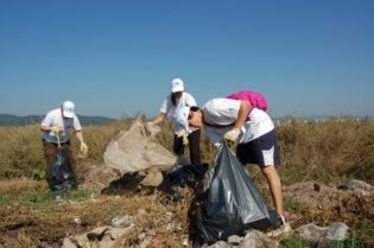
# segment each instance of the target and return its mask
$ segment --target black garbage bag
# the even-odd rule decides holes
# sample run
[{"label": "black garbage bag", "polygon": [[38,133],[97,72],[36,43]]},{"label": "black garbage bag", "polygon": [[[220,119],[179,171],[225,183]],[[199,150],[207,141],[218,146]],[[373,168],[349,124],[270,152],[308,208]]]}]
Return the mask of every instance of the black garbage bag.
[{"label": "black garbage bag", "polygon": [[56,155],[53,161],[47,176],[47,180],[50,188],[53,192],[63,192],[68,191],[77,187],[77,182],[74,174],[71,167],[67,154],[63,148],[58,148]]},{"label": "black garbage bag", "polygon": [[191,185],[195,183],[199,180],[201,180],[207,170],[208,166],[207,164],[199,164],[201,165],[190,164],[185,157],[181,156],[177,158],[177,160],[176,164],[169,169],[166,174],[170,186],[172,186],[183,187],[187,185],[191,186]]},{"label": "black garbage bag", "polygon": [[215,160],[215,164],[208,170],[204,179],[206,189],[196,210],[194,222],[195,230],[194,239],[195,247],[206,243],[211,244],[219,240],[225,240],[230,236],[235,234],[240,235],[246,228],[266,229],[272,226],[270,215],[266,207],[263,199],[259,191],[234,153],[229,148],[225,143],[218,153]]}]

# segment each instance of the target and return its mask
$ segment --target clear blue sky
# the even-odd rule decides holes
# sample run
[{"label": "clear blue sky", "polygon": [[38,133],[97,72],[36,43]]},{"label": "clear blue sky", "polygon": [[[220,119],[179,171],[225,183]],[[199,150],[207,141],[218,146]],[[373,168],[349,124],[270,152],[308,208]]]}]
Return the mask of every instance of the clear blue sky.
[{"label": "clear blue sky", "polygon": [[144,113],[150,116],[156,115],[164,98],[168,94],[170,81],[175,77],[181,77],[185,82],[187,91],[194,95],[200,105],[211,98],[225,95],[239,89],[253,89],[264,93],[269,99],[271,116],[296,115],[374,115],[374,0],[286,0],[282,1],[220,0],[156,0],[117,1],[71,0],[0,0],[0,112],[20,115],[44,114],[67,98],[76,102],[78,114],[115,117],[132,116],[137,113]]}]

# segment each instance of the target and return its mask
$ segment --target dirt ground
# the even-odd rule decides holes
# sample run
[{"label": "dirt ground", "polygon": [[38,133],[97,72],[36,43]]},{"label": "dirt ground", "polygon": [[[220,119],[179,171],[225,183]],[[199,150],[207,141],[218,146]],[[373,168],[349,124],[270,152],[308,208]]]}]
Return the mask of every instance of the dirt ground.
[{"label": "dirt ground", "polygon": [[[114,170],[103,167],[92,167],[96,169],[87,170],[86,178],[79,190],[92,190],[91,194],[80,199],[68,199],[33,202],[20,200],[0,203],[0,247],[61,247],[64,237],[70,234],[75,235],[109,223],[114,217],[126,215],[136,216],[141,212],[142,216],[135,224],[135,230],[127,236],[126,247],[135,246],[140,243],[139,234],[152,231],[154,237],[149,247],[182,247],[189,234],[189,227],[188,212],[193,195],[193,190],[186,187],[184,197],[176,201],[170,201],[165,192],[156,189],[144,188],[139,188],[137,184],[140,178],[125,177],[114,181],[111,179],[119,177]],[[374,192],[367,194],[358,191],[338,189],[337,185],[328,185],[306,182],[288,186],[284,188],[286,206],[291,224],[294,229],[303,224],[312,222],[322,225],[334,222],[344,222],[354,231],[355,237],[362,241],[370,247],[374,244],[373,237],[362,233],[361,229],[367,224],[369,228],[373,228],[374,208]],[[1,195],[17,196],[26,191],[44,192],[48,191],[46,183],[27,179],[0,181],[0,191]],[[75,221],[76,217],[82,221],[78,226]],[[171,220],[167,224],[164,220],[171,216]]]}]

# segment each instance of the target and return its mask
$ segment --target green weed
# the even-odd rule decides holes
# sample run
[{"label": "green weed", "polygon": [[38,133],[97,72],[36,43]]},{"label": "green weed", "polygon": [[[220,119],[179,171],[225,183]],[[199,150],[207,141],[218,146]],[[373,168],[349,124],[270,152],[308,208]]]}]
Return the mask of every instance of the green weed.
[{"label": "green weed", "polygon": [[6,204],[10,202],[10,200],[8,196],[1,194],[0,195],[0,204]]},{"label": "green weed", "polygon": [[46,175],[45,170],[44,168],[36,167],[36,168],[32,170],[32,178],[37,181],[41,181],[44,180]]},{"label": "green weed", "polygon": [[294,200],[290,198],[286,198],[284,202],[284,208],[289,211],[293,213],[302,213],[303,209],[303,206],[299,202]]}]

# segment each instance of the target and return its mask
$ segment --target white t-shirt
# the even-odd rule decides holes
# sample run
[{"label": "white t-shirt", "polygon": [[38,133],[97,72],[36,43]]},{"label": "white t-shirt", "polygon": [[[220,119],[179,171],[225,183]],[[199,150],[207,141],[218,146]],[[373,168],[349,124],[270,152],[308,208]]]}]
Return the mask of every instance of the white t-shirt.
[{"label": "white t-shirt", "polygon": [[177,99],[175,106],[173,105],[171,100],[171,96],[166,97],[160,109],[160,112],[165,114],[166,115],[166,119],[174,123],[174,132],[177,133],[183,129],[187,131],[187,133],[190,133],[197,129],[193,129],[189,128],[187,118],[188,120],[188,116],[189,112],[191,106],[197,106],[195,99],[189,93],[185,92],[184,91],[181,97],[182,98]]},{"label": "white t-shirt", "polygon": [[[222,139],[223,135],[232,128],[238,116],[241,102],[240,100],[235,100],[224,98],[216,98],[207,102],[202,108],[206,130],[209,137],[213,144],[219,143]],[[249,118],[244,124],[241,129],[241,133],[239,139],[239,143],[247,143],[273,130],[274,129],[274,125],[269,115],[264,111],[254,107],[247,117]],[[209,124],[214,126],[207,125]]]},{"label": "white t-shirt", "polygon": [[[61,108],[57,108],[48,112],[45,117],[41,123],[42,128],[43,127],[48,127],[59,126],[63,127],[63,131],[60,137],[61,142],[65,142],[69,140],[68,133],[73,130],[75,131],[79,131],[82,129],[78,118],[75,114],[72,118],[63,118]],[[43,139],[44,139],[48,142],[57,142],[55,135],[52,131],[45,131],[43,134]]]}]

